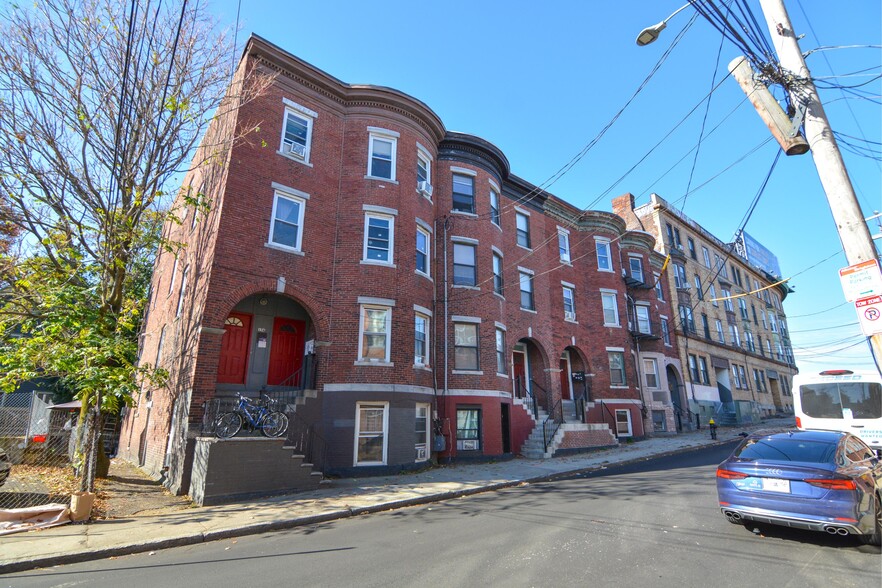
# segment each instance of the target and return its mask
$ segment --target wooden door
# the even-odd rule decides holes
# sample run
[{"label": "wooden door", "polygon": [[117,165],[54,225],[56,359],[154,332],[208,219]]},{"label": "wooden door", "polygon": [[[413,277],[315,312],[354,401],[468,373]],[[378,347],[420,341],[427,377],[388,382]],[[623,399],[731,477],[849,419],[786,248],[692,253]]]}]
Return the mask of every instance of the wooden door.
[{"label": "wooden door", "polygon": [[526,381],[525,353],[515,351],[512,354],[513,372],[515,391],[515,396],[521,398],[526,397],[529,388]]},{"label": "wooden door", "polygon": [[217,376],[217,383],[240,384],[245,384],[245,380],[248,356],[250,345],[251,325],[252,317],[248,314],[232,312],[225,322]]},{"label": "wooden door", "polygon": [[274,322],[267,379],[267,385],[281,385],[295,387],[300,385],[303,373],[298,373],[303,364],[305,325],[304,321],[281,317],[276,317]]},{"label": "wooden door", "polygon": [[560,373],[561,395],[562,399],[567,400],[572,399],[572,398],[569,363],[569,356],[565,356],[560,359]]}]

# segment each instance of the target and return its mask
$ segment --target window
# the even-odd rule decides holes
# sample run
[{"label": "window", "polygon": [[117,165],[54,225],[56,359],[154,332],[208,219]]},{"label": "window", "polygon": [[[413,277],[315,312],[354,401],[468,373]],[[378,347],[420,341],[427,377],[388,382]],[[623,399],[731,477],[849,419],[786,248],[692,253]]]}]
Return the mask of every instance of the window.
[{"label": "window", "polygon": [[569,233],[564,229],[558,227],[558,241],[560,261],[564,263],[570,263],[571,259],[569,240]]},{"label": "window", "polygon": [[744,367],[739,365],[738,368],[740,379],[743,385],[744,389],[749,389],[749,383],[746,375],[746,371]]},{"label": "window", "polygon": [[502,256],[495,252],[492,254],[493,272],[493,276],[494,292],[504,297],[503,263],[503,259]]},{"label": "window", "polygon": [[501,374],[503,375],[507,373],[507,366],[505,348],[505,331],[502,329],[497,327],[495,332],[496,338],[496,350],[497,374]]},{"label": "window", "polygon": [[610,242],[607,240],[596,239],[596,245],[597,261],[599,270],[608,271],[612,271],[610,248]]},{"label": "window", "polygon": [[418,147],[417,156],[417,180],[418,182],[417,189],[427,197],[431,198],[432,193],[431,182],[431,160],[430,156]]},{"label": "window", "polygon": [[734,312],[734,308],[732,303],[731,294],[731,290],[724,288],[720,291],[722,292],[722,296],[724,300],[724,307],[726,311],[730,312]]},{"label": "window", "polygon": [[773,357],[772,349],[771,347],[771,343],[770,339],[765,341],[766,345],[766,353],[769,357]]},{"label": "window", "polygon": [[490,221],[498,227],[502,226],[501,225],[500,214],[500,205],[499,194],[494,189],[490,189]]},{"label": "window", "polygon": [[305,207],[305,199],[279,191],[275,191],[272,215],[272,222],[270,228],[269,243],[296,251],[301,251],[303,218]]},{"label": "window", "polygon": [[528,310],[535,310],[533,292],[533,275],[523,271],[519,271],[520,291],[520,308]]},{"label": "window", "polygon": [[722,322],[718,319],[716,319],[715,322],[717,334],[717,338],[718,342],[722,344],[725,343],[725,339],[723,326]]},{"label": "window", "polygon": [[178,266],[178,258],[175,254],[173,265],[171,277],[169,284],[168,295],[171,295],[174,289],[174,284],[175,284]]},{"label": "window", "polygon": [[421,227],[417,227],[416,234],[416,271],[426,276],[430,275],[429,257],[430,249],[430,233]]},{"label": "window", "polygon": [[454,243],[453,248],[453,270],[454,276],[453,281],[454,285],[469,286],[475,286],[477,282],[476,275],[476,246],[474,245],[459,243]]},{"label": "window", "polygon": [[369,140],[368,177],[395,181],[396,177],[396,169],[397,133],[393,135],[392,132],[371,131]]},{"label": "window", "polygon": [[387,445],[386,445],[388,421],[388,403],[357,403],[356,428],[355,436],[356,440],[355,461],[355,466],[372,465],[384,465],[386,461]]},{"label": "window", "polygon": [[521,212],[516,212],[516,220],[517,244],[522,247],[529,249],[531,246],[530,239],[529,216]]},{"label": "window", "polygon": [[727,266],[725,264],[723,259],[718,255],[714,253],[715,265],[719,271],[719,275],[723,278],[728,280]]},{"label": "window", "polygon": [[428,460],[429,456],[430,423],[429,416],[430,404],[417,403],[415,414],[415,461],[420,462]]},{"label": "window", "polygon": [[684,332],[691,333],[696,332],[692,308],[685,305],[679,305],[679,313],[681,326]]},{"label": "window", "polygon": [[183,311],[185,299],[187,284],[189,276],[189,265],[184,270],[181,277],[181,283],[179,293],[179,297],[177,306],[176,311],[176,317],[180,317]]},{"label": "window", "polygon": [[674,238],[673,226],[669,223],[666,223],[666,231],[668,239],[668,244],[672,249],[676,244]]},{"label": "window", "polygon": [[649,313],[649,307],[644,305],[635,305],[635,311],[637,326],[637,332],[645,334],[651,334],[651,325]]},{"label": "window", "polygon": [[574,300],[574,290],[572,286],[563,285],[563,296],[564,318],[570,321],[576,321],[576,316]]},{"label": "window", "polygon": [[738,329],[736,325],[729,325],[730,337],[731,343],[733,346],[740,347],[741,345],[740,335]]},{"label": "window", "polygon": [[394,228],[394,218],[390,216],[370,214],[367,214],[365,218],[365,228],[364,261],[377,262],[387,264],[392,264]]},{"label": "window", "polygon": [[620,326],[616,294],[617,293],[609,292],[602,292],[601,294],[603,311],[604,325],[607,326]]},{"label": "window", "polygon": [[686,275],[685,267],[681,264],[675,263],[674,267],[675,287],[679,289],[688,289],[689,285]]},{"label": "window", "polygon": [[696,246],[694,240],[690,237],[687,238],[687,243],[690,256],[693,260],[697,260]]},{"label": "window", "polygon": [[359,356],[359,361],[389,362],[390,356],[389,338],[391,323],[391,311],[389,307],[362,305],[362,311]]},{"label": "window", "polygon": [[430,320],[428,316],[420,313],[415,313],[415,328],[414,335],[415,347],[414,351],[415,357],[414,364],[424,366],[428,365],[428,355],[429,341],[428,337]]},{"label": "window", "polygon": [[657,359],[651,358],[644,358],[643,363],[645,379],[647,388],[659,388],[658,369]]},{"label": "window", "polygon": [[665,344],[670,346],[671,344],[670,332],[668,320],[665,318],[661,318],[661,327],[663,340]]},{"label": "window", "polygon": [[706,385],[710,385],[709,373],[708,370],[707,361],[705,357],[699,355],[698,359],[699,365],[700,381]]},{"label": "window", "polygon": [[741,317],[744,321],[749,320],[749,316],[746,303],[743,298],[739,298],[738,301],[739,309]]},{"label": "window", "polygon": [[664,301],[664,295],[662,283],[659,274],[654,274],[656,296],[659,301]]},{"label": "window", "polygon": [[463,408],[457,407],[457,423],[456,436],[457,450],[462,451],[479,451],[481,447],[480,434],[481,410],[477,408]]},{"label": "window", "polygon": [[755,388],[758,392],[764,392],[764,375],[761,375],[761,371],[754,368],[753,371],[754,380]]},{"label": "window", "polygon": [[479,368],[478,345],[478,325],[473,323],[454,323],[455,344],[454,347],[454,369],[459,370],[477,371]]},{"label": "window", "polygon": [[701,316],[703,328],[704,335],[706,339],[711,339],[711,335],[710,331],[708,318],[706,314],[702,312]]},{"label": "window", "polygon": [[689,353],[688,358],[688,363],[689,371],[691,379],[694,383],[700,383],[700,376],[697,365],[697,359],[695,355]]},{"label": "window", "polygon": [[620,351],[608,351],[608,357],[610,373],[610,381],[612,386],[627,386],[624,362],[624,353]]},{"label": "window", "polygon": [[632,434],[630,410],[625,409],[616,409],[615,413],[616,421],[616,431],[618,436],[631,436]]},{"label": "window", "polygon": [[742,382],[741,384],[738,368],[735,364],[732,364],[731,367],[734,383],[734,387],[737,389],[742,389]]},{"label": "window", "polygon": [[776,316],[774,312],[769,312],[768,316],[769,320],[770,329],[773,333],[778,331],[777,327],[777,323]]},{"label": "window", "polygon": [[700,276],[696,274],[694,277],[694,282],[697,296],[699,300],[704,300],[704,295]]},{"label": "window", "polygon": [[640,282],[644,282],[644,278],[642,264],[642,259],[638,257],[629,257],[629,265],[631,277],[635,280]]},{"label": "window", "polygon": [[745,330],[745,336],[747,349],[752,352],[755,352],[755,346],[752,332],[746,329]]},{"label": "window", "polygon": [[715,286],[712,282],[709,286],[709,292],[711,299],[712,305],[716,307],[720,306],[719,305],[716,292]]},{"label": "window", "polygon": [[763,328],[767,330],[768,328],[766,320],[766,316],[765,312],[761,310],[759,314],[762,322]]},{"label": "window", "polygon": [[283,154],[308,163],[310,158],[312,129],[314,120],[317,116],[316,112],[288,100],[284,100],[286,107],[283,128],[282,142],[280,150]]},{"label": "window", "polygon": [[452,198],[454,211],[474,214],[475,210],[474,191],[474,178],[470,176],[458,174],[453,174],[453,191]]},{"label": "window", "polygon": [[702,246],[702,251],[704,263],[707,268],[712,268],[709,250],[706,247]]}]

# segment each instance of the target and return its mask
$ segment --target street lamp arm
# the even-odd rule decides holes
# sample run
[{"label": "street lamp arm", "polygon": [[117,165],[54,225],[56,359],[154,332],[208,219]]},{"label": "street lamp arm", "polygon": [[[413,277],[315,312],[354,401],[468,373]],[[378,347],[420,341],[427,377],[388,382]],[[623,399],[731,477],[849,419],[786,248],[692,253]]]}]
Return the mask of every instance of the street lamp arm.
[{"label": "street lamp arm", "polygon": [[655,41],[659,36],[660,32],[666,28],[666,23],[672,18],[686,8],[692,5],[692,0],[688,3],[682,6],[662,21],[649,27],[643,29],[637,37],[636,42],[639,46],[645,46]]}]

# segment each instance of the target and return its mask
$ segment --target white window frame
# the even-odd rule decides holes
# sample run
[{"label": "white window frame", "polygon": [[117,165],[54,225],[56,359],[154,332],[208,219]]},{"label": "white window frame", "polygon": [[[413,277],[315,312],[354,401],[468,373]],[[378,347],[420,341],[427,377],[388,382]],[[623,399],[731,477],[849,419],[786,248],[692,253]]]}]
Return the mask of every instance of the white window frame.
[{"label": "white window frame", "polygon": [[[414,367],[428,367],[429,363],[431,320],[430,316],[424,312],[416,311],[414,321]],[[420,333],[419,326],[422,320],[424,330],[422,332],[424,344],[424,356],[417,355],[417,343],[418,341],[417,334]]]},{"label": "white window frame", "polygon": [[169,284],[168,294],[166,295],[171,295],[174,290],[174,285],[175,285],[178,266],[179,259],[175,253],[171,276],[171,280]]},{"label": "white window frame", "polygon": [[[634,255],[629,255],[628,261],[629,265],[629,271],[632,279],[642,282],[644,282],[644,273],[643,269],[642,258],[638,256]],[[635,261],[636,263],[636,272],[635,269]]]},{"label": "white window frame", "polygon": [[185,296],[188,283],[190,269],[188,264],[183,271],[181,277],[181,283],[179,291],[178,301],[175,318],[181,317],[183,311],[185,300]]},{"label": "white window frame", "polygon": [[[468,169],[458,168],[451,168],[452,172],[451,181],[451,213],[455,214],[472,215],[476,215],[476,173]],[[454,194],[460,194],[464,196],[469,196],[471,205],[469,210],[457,209]],[[471,187],[471,194],[468,195],[463,192],[455,192],[456,181],[457,177],[464,180],[467,180]]]},{"label": "white window frame", "polygon": [[634,307],[637,332],[644,334],[651,334],[651,330],[650,309],[648,304],[635,304]]},{"label": "white window frame", "polygon": [[[535,297],[535,290],[533,281],[534,275],[532,271],[522,268],[518,268],[519,274],[519,303],[521,309],[536,312]],[[524,294],[529,295],[529,306],[524,306]],[[525,283],[527,287],[525,289]]]},{"label": "white window frame", "polygon": [[[419,179],[419,172],[420,164],[423,164],[423,168],[425,169],[425,180],[431,187],[432,183],[432,157],[421,145],[417,144],[417,182],[423,181]],[[423,193],[424,196],[431,201],[431,195],[427,193]],[[419,188],[417,185],[417,189],[419,192]]]},{"label": "white window frame", "polygon": [[[610,239],[595,237],[595,246],[597,258],[597,263],[598,271],[612,272],[614,271],[612,262],[611,247]],[[602,256],[606,258],[605,268],[601,263]]]},{"label": "white window frame", "polygon": [[[387,461],[389,429],[389,402],[356,402],[353,463],[354,467],[367,466],[386,465]],[[382,461],[359,461],[359,440],[363,437],[370,437],[382,436],[383,444]],[[366,408],[375,409],[382,408],[383,412],[383,427],[381,431],[370,431],[364,434],[361,430],[361,414],[362,408]]]},{"label": "white window frame", "polygon": [[662,334],[663,341],[666,346],[672,346],[670,335],[670,331],[669,322],[667,317],[661,317],[660,322]]},{"label": "white window frame", "polygon": [[725,331],[723,327],[722,321],[718,319],[715,319],[716,330],[718,337],[718,342],[724,344],[725,342]]},{"label": "white window frame", "polygon": [[490,190],[490,211],[491,209],[490,217],[491,223],[500,228],[501,228],[501,217],[500,198],[499,191],[493,186]]},{"label": "white window frame", "polygon": [[[316,112],[312,110],[283,97],[283,102],[285,106],[285,110],[281,132],[279,153],[288,158],[298,162],[310,165],[311,145],[314,123],[318,116]],[[294,142],[286,140],[287,121],[289,115],[302,120],[306,122],[307,129],[304,150],[304,157],[302,158],[293,155],[286,150],[286,144]]]},{"label": "white window frame", "polygon": [[724,303],[724,309],[729,312],[734,312],[734,306],[732,302],[731,293],[729,289],[724,288],[721,290]]},{"label": "white window frame", "polygon": [[[627,381],[627,368],[625,362],[625,355],[624,350],[617,348],[607,348],[608,360],[607,366],[610,373],[610,386],[613,388],[623,388],[628,386]],[[613,376],[612,357],[614,353],[621,358],[621,382],[614,381]]]},{"label": "white window frame", "polygon": [[[480,324],[476,322],[457,320],[454,316],[454,327],[453,331],[454,341],[454,349],[453,368],[454,372],[475,374],[480,372],[481,361],[480,352]],[[461,325],[474,327],[475,333],[475,345],[457,345],[456,340],[456,327]],[[475,367],[460,366],[456,364],[456,350],[459,346],[464,349],[475,349]]]},{"label": "white window frame", "polygon": [[696,290],[696,295],[699,300],[704,300],[704,296],[701,278],[698,274],[694,274],[694,283]]},{"label": "white window frame", "polygon": [[[429,231],[418,225],[416,228],[416,239],[415,246],[417,259],[420,253],[425,256],[425,271],[421,270],[417,266],[415,269],[416,273],[431,278],[431,235]],[[425,251],[421,251],[419,247],[419,237],[421,236],[425,237]]]},{"label": "white window frame", "polygon": [[504,297],[504,293],[505,283],[503,271],[504,271],[504,259],[501,253],[494,248],[492,253],[493,290],[496,295]]},{"label": "white window frame", "polygon": [[716,290],[715,285],[711,282],[709,286],[709,291],[712,305],[719,308],[719,302],[717,298]]},{"label": "white window frame", "polygon": [[[532,250],[531,230],[530,223],[530,213],[521,209],[516,209],[515,218],[516,216],[516,244],[520,247],[528,250]],[[526,244],[521,244],[521,238],[523,234]],[[520,227],[523,223],[524,228]]]},{"label": "white window frame", "polygon": [[[392,307],[384,305],[374,304],[360,304],[359,325],[358,354],[358,364],[389,364],[391,355],[391,336],[392,314]],[[365,339],[366,335],[379,335],[383,334],[385,339],[384,350],[384,359],[366,357]],[[368,310],[385,311],[384,328],[384,332],[369,332],[365,330],[367,315]]]},{"label": "white window frame", "polygon": [[[646,387],[652,389],[656,389],[660,388],[660,381],[658,371],[658,361],[654,358],[643,358],[643,362],[645,382]],[[650,375],[654,379],[650,381]]]},{"label": "white window frame", "polygon": [[[629,437],[633,436],[633,432],[631,418],[631,414],[630,410],[624,409],[615,409],[616,427],[616,435],[619,437]],[[626,431],[620,430],[620,424],[626,424]],[[624,421],[620,421],[619,418],[622,413],[626,417]]]},{"label": "white window frame", "polygon": [[[617,300],[617,291],[601,290],[603,321],[604,326],[617,327],[621,326]],[[615,322],[609,322],[607,315],[607,311],[613,311]],[[611,301],[613,303],[609,309],[607,306],[607,302]]]},{"label": "white window frame", "polygon": [[[562,290],[564,314],[564,320],[572,322],[576,322],[575,291],[575,286],[572,284],[562,282]],[[566,310],[569,304],[570,310]]]},{"label": "white window frame", "polygon": [[507,376],[507,359],[505,345],[506,328],[497,324],[495,330],[495,345],[497,368],[496,366],[497,375]]},{"label": "white window frame", "polygon": [[570,264],[571,262],[571,254],[569,238],[569,231],[561,227],[557,227],[558,235],[558,244],[560,259],[561,263]]},{"label": "white window frame", "polygon": [[705,265],[709,270],[712,266],[711,263],[710,254],[708,248],[704,246],[702,246],[702,252]]},{"label": "white window frame", "polygon": [[[362,263],[390,266],[394,266],[394,245],[395,219],[394,215],[371,212],[365,212],[364,231],[363,254]],[[385,260],[373,259],[368,258],[368,250],[370,223],[371,219],[389,222],[389,235],[387,252],[389,258]]]},{"label": "white window frame", "polygon": [[662,282],[660,278],[660,274],[653,273],[655,283],[654,288],[656,292],[657,300],[664,302],[665,300],[664,296],[664,292]]},{"label": "white window frame", "polygon": [[[428,461],[431,454],[431,404],[427,403],[415,403],[415,434],[425,432],[425,443],[415,443],[415,463]],[[416,426],[420,419],[425,417],[425,431],[417,431]],[[425,416],[421,417],[421,411]]]},{"label": "white window frame", "polygon": [[[298,253],[302,252],[303,225],[305,216],[305,211],[306,203],[309,198],[308,194],[288,188],[284,190],[277,188],[274,193],[274,198],[273,202],[267,246],[274,248],[278,248]],[[296,244],[292,245],[274,241],[276,220],[276,216],[280,199],[285,199],[298,205],[298,216],[296,224],[297,230]],[[278,221],[290,224],[288,221]]]},{"label": "white window frame", "polygon": [[[453,242],[453,250],[452,261],[453,267],[452,286],[458,288],[466,288],[479,289],[477,273],[477,253],[478,246],[477,242],[469,241],[461,241],[454,239]],[[473,271],[472,274],[474,284],[457,284],[455,270],[456,264],[465,267],[471,267]],[[456,256],[457,246],[470,248],[473,253],[473,262],[471,266],[461,263],[457,264],[457,258]]]},{"label": "white window frame", "polygon": [[703,356],[698,356],[698,365],[700,380],[702,384],[706,385],[710,385],[710,382],[708,366],[706,358]]},{"label": "white window frame", "polygon": [[[369,138],[368,151],[366,179],[373,179],[397,182],[397,145],[399,133],[384,129],[369,127]],[[383,141],[391,144],[391,156],[390,177],[386,177],[374,175],[372,171],[375,147],[375,141]]]}]

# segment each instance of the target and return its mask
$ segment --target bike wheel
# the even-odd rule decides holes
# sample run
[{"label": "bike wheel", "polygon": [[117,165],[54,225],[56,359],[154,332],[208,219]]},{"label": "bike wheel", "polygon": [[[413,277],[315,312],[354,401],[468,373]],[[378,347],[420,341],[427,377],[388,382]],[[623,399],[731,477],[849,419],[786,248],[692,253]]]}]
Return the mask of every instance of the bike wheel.
[{"label": "bike wheel", "polygon": [[280,437],[286,433],[288,426],[288,417],[283,413],[278,411],[267,413],[261,425],[262,434],[267,437]]},{"label": "bike wheel", "polygon": [[221,415],[217,420],[215,424],[215,433],[218,438],[225,439],[233,437],[240,431],[243,423],[241,415],[236,412],[228,412]]}]

